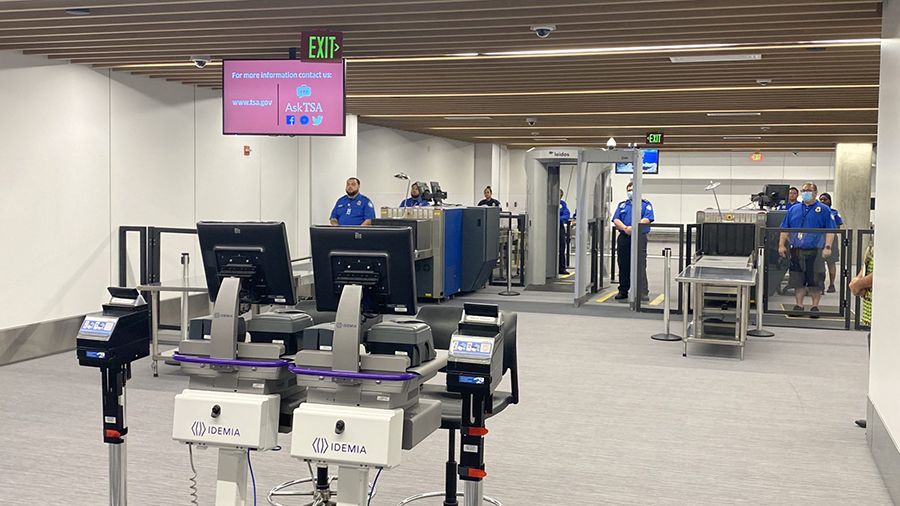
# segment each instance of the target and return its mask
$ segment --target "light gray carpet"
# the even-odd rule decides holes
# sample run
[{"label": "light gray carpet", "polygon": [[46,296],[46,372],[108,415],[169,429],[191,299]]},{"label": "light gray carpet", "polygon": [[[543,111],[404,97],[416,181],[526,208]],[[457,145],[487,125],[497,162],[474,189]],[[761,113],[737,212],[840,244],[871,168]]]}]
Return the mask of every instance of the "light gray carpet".
[{"label": "light gray carpet", "polygon": [[[866,348],[864,334],[779,328],[777,338],[750,342],[745,361],[696,354],[682,359],[680,343],[659,343],[648,338],[660,329],[658,321],[545,314],[520,314],[519,331],[522,402],[489,422],[486,491],[509,505],[687,504],[886,505],[891,503],[866,446],[864,432],[852,423],[865,414]],[[0,449],[0,504],[101,505],[107,502],[107,455],[99,430],[99,372],[77,366],[73,353],[0,367]],[[132,505],[188,505],[187,448],[170,440],[173,396],[187,384],[174,367],[162,366],[163,377],[152,379],[146,359],[138,365],[130,389],[129,487]],[[383,474],[374,505],[391,505],[414,492],[441,488],[447,434],[440,430],[404,457],[403,466]],[[279,482],[307,474],[305,466],[289,457],[289,437],[283,437],[283,452],[254,455],[261,506],[264,492]],[[196,452],[202,505],[211,505],[215,475],[215,450]]]}]

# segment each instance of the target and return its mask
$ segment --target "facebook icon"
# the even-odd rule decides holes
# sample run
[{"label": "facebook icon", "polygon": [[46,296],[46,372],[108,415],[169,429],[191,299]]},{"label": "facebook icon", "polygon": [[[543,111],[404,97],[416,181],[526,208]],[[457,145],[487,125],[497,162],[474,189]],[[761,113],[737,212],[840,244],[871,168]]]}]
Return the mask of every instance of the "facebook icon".
[{"label": "facebook icon", "polygon": [[286,124],[289,125],[295,125],[296,123],[296,119],[295,115],[287,115],[286,118]]}]

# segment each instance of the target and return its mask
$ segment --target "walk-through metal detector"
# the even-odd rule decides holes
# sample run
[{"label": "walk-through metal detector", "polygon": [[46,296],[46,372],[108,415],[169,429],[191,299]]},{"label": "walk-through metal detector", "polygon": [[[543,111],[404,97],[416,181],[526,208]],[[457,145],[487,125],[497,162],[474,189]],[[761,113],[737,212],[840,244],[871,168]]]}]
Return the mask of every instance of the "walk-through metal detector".
[{"label": "walk-through metal detector", "polygon": [[[525,159],[527,181],[530,248],[526,260],[527,285],[542,285],[556,276],[558,264],[559,204],[559,165],[575,164],[577,173],[576,185],[577,203],[574,299],[575,306],[580,305],[592,296],[590,274],[590,242],[588,223],[595,218],[608,219],[610,202],[609,178],[616,163],[632,163],[634,167],[642,167],[642,156],[639,149],[608,150],[598,149],[550,148],[530,151]],[[633,202],[638,208],[641,201],[641,170],[635,173]],[[633,229],[637,230],[641,213],[634,213]],[[637,258],[637,240],[632,243],[632,258]],[[637,261],[631,265],[633,279],[636,279]]]}]

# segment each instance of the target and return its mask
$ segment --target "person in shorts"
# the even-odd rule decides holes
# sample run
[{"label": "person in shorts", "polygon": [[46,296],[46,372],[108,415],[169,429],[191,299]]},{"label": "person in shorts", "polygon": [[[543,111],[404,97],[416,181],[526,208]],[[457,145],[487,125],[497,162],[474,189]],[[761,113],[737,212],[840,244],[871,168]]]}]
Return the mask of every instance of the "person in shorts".
[{"label": "person in shorts", "polygon": [[[832,245],[832,251],[831,255],[825,257],[825,261],[828,273],[829,285],[826,291],[828,293],[836,293],[835,282],[837,271],[837,264],[840,259],[840,248],[838,244],[839,236],[835,235]],[[833,207],[832,203],[832,199],[829,193],[824,193],[819,196],[819,201],[829,207],[835,222],[836,228],[840,229],[843,225],[843,221],[838,210]]]},{"label": "person in shorts", "polygon": [[[799,230],[795,232],[784,232],[780,233],[779,254],[783,257],[790,257],[789,280],[789,287],[794,288],[796,303],[793,309],[793,313],[804,312],[804,300],[808,292],[812,300],[811,317],[818,318],[820,300],[824,291],[825,279],[825,257],[831,256],[834,234]],[[817,200],[817,187],[814,183],[808,182],[802,186],[798,204],[789,209],[781,225],[781,229],[835,229],[836,225],[830,208]]]}]

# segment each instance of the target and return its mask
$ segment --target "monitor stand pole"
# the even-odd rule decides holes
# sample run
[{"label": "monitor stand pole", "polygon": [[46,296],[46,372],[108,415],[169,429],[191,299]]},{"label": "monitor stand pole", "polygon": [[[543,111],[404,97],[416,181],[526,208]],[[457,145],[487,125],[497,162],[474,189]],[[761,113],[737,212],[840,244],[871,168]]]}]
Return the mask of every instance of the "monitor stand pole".
[{"label": "monitor stand pole", "polygon": [[343,289],[336,313],[332,355],[333,359],[332,370],[359,372],[359,346],[361,342],[360,330],[362,290],[362,286],[356,285],[345,285]]}]

